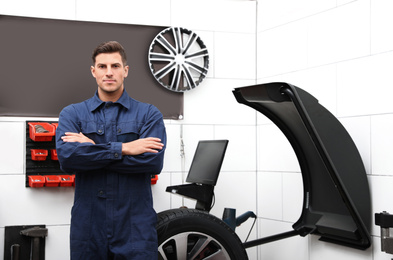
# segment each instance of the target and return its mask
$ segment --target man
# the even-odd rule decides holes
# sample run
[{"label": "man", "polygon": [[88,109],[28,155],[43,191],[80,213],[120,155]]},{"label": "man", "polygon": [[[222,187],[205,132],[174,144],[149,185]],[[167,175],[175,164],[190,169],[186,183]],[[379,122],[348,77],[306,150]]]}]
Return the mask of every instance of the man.
[{"label": "man", "polygon": [[127,64],[125,51],[118,42],[111,41],[99,45],[93,52],[93,65],[90,70],[97,82],[98,88],[95,95],[86,101],[65,107],[60,113],[58,127],[56,131],[56,147],[60,164],[64,172],[76,174],[74,203],[71,214],[71,230],[70,239],[72,260],[141,259],[139,260],[157,259],[156,214],[152,206],[151,175],[160,173],[163,165],[163,159],[166,141],[166,134],[162,115],[156,107],[135,100],[128,96],[124,86],[124,80],[128,75],[129,66]]}]

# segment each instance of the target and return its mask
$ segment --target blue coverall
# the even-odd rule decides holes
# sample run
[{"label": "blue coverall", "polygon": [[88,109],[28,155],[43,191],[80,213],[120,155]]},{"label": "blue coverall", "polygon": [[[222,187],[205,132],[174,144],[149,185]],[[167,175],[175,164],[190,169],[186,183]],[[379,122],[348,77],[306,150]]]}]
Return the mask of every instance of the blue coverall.
[{"label": "blue coverall", "polygon": [[[153,208],[151,188],[151,175],[160,173],[163,165],[164,149],[166,145],[166,133],[162,115],[158,109],[152,105],[133,100],[125,91],[117,102],[104,102],[100,100],[97,93],[91,98],[83,102],[65,107],[60,113],[58,127],[56,131],[56,147],[60,164],[63,171],[76,174],[74,203],[71,213],[71,229],[70,236],[71,260],[105,260],[110,259],[123,260],[137,259],[144,260],[157,259],[156,213]],[[146,153],[135,156],[122,156],[121,146],[123,142],[128,142],[145,137],[158,137],[163,142],[164,148],[157,153]],[[94,141],[95,145],[91,143],[63,142],[61,138],[65,132],[82,133]]]}]

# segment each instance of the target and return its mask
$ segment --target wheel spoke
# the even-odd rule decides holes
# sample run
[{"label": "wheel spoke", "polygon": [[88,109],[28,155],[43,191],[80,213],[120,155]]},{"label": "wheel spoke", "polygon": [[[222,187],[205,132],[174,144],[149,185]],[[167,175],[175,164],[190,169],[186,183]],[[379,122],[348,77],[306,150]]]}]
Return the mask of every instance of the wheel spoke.
[{"label": "wheel spoke", "polygon": [[195,58],[203,57],[208,55],[208,52],[206,48],[202,49],[198,51],[191,54],[185,55],[185,57],[186,59]]},{"label": "wheel spoke", "polygon": [[164,67],[160,70],[154,74],[155,77],[159,79],[160,79],[167,75],[171,71],[176,68],[175,65],[177,65],[173,62],[169,64]]},{"label": "wheel spoke", "polygon": [[176,54],[177,54],[181,53],[182,49],[182,37],[181,33],[180,28],[174,27],[176,28],[172,28],[173,34],[173,38],[174,36],[175,42]]},{"label": "wheel spoke", "polygon": [[195,42],[197,38],[197,35],[196,34],[192,32],[190,36],[190,37],[185,45],[184,50],[183,48],[182,54],[186,54],[189,48],[193,45],[194,45]]},{"label": "wheel spoke", "polygon": [[205,74],[207,73],[207,69],[204,68],[194,63],[195,62],[186,61],[185,63],[191,66],[189,67],[192,68],[201,74]]},{"label": "wheel spoke", "polygon": [[161,245],[158,249],[158,259],[161,260],[168,260],[168,258],[167,258],[163,249]]},{"label": "wheel spoke", "polygon": [[192,250],[189,253],[189,258],[192,259],[193,259],[201,253],[207,246],[210,243],[211,239],[207,239],[206,237],[201,237],[194,246]]},{"label": "wheel spoke", "polygon": [[169,62],[174,60],[175,59],[173,55],[169,54],[162,53],[158,53],[152,52],[150,55],[150,60],[153,61],[162,61]]},{"label": "wheel spoke", "polygon": [[175,238],[176,251],[176,255],[178,260],[188,259],[187,256],[187,237],[185,236],[179,236]]},{"label": "wheel spoke", "polygon": [[157,37],[157,42],[161,44],[161,46],[163,46],[166,50],[174,55],[176,55],[176,51],[174,47],[162,36],[158,36],[160,37]]},{"label": "wheel spoke", "polygon": [[193,78],[191,73],[187,66],[183,65],[184,75],[185,73],[185,78],[188,84],[191,88],[195,88],[196,84],[196,83]]},{"label": "wheel spoke", "polygon": [[226,254],[223,250],[220,250],[211,255],[203,259],[206,260],[228,260],[228,258]]},{"label": "wheel spoke", "polygon": [[170,86],[170,89],[173,90],[177,91],[178,90],[181,79],[182,71],[180,67],[180,66],[177,65],[175,68],[175,72],[173,78],[172,77],[172,82]]}]

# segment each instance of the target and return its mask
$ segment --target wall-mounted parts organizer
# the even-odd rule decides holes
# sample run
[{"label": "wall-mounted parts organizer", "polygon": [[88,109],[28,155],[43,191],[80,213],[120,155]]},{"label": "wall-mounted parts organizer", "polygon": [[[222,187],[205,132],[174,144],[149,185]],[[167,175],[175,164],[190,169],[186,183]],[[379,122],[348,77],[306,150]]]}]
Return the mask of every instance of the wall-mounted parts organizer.
[{"label": "wall-mounted parts organizer", "polygon": [[[60,169],[60,165],[58,161],[55,142],[55,132],[58,122],[26,121],[26,187],[40,188],[43,187],[69,187],[75,185],[75,175],[65,173]],[[151,185],[156,184],[158,179],[158,175],[151,175]]]},{"label": "wall-mounted parts organizer", "polygon": [[26,187],[40,188],[41,187],[69,187],[74,185],[74,175],[70,174],[66,174],[60,170],[60,165],[58,161],[55,145],[55,131],[57,126],[57,122],[49,122],[36,121],[32,122],[26,122]]}]

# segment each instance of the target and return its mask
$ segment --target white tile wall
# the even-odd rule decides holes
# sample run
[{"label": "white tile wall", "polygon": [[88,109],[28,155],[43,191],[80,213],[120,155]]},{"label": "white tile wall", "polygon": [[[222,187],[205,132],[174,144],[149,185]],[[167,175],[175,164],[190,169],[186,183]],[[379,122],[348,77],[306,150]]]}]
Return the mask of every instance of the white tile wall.
[{"label": "white tile wall", "polygon": [[68,225],[57,225],[55,226],[47,226],[48,231],[48,235],[45,242],[45,259],[68,259],[69,253],[70,255],[69,244],[69,232],[70,226]]},{"label": "white tile wall", "polygon": [[207,0],[193,1],[189,1],[185,4],[184,0],[171,0],[171,26],[181,26],[199,30],[233,32],[255,33],[256,27],[256,1],[237,1],[219,0],[213,1]]},{"label": "white tile wall", "polygon": [[282,221],[283,219],[283,204],[282,206],[283,198],[283,186],[282,173],[278,172],[258,172],[257,181],[258,191],[257,189],[258,210],[257,215],[262,218],[271,219]]},{"label": "white tile wall", "polygon": [[181,155],[180,150],[181,144],[180,140],[181,126],[177,124],[171,124],[168,122],[166,122],[167,142],[166,148],[165,151],[164,163],[163,172],[174,171],[181,171],[181,162],[180,164]]},{"label": "white tile wall", "polygon": [[371,124],[371,132],[372,144],[371,148],[372,160],[372,174],[379,175],[392,175],[393,169],[393,164],[391,158],[393,151],[393,139],[392,135],[393,127],[393,115],[388,114],[386,115],[381,115],[372,117]]},{"label": "white tile wall", "polygon": [[[158,180],[156,184],[152,185],[153,201],[153,205],[156,212],[160,212],[168,209],[171,208],[171,194],[167,192],[166,191],[166,187],[172,185],[171,180],[172,182],[171,174],[172,176],[171,172],[167,172],[163,171],[158,177]],[[175,183],[175,185],[180,184],[182,183]]]},{"label": "white tile wall", "polygon": [[354,249],[330,243],[325,243],[318,241],[319,237],[312,235],[310,241],[310,260],[326,260],[335,259],[358,260],[372,260],[372,247],[364,251],[358,249]]},{"label": "white tile wall", "polygon": [[215,35],[215,77],[219,78],[234,79],[255,79],[256,73],[256,39],[255,34],[237,33],[223,33],[217,32]]},{"label": "white tile wall", "polygon": [[283,195],[283,221],[295,223],[299,218],[301,214],[303,207],[303,181],[301,173],[283,173],[283,181],[282,185]]},{"label": "white tile wall", "polygon": [[[388,200],[393,196],[393,180],[392,176],[369,176],[368,180],[369,180],[370,189],[372,196],[371,195],[372,203],[372,212],[375,213],[380,213],[384,211],[389,212],[387,213],[393,214],[393,207],[392,203]],[[371,234],[375,236],[380,236],[380,226],[373,225],[371,230]],[[374,214],[373,215],[373,224],[374,222]]]},{"label": "white tile wall", "polygon": [[155,25],[170,26],[170,0],[146,0],[142,1],[134,0],[112,0],[108,6],[108,1],[100,0],[85,0],[81,1],[76,1],[76,20],[92,21],[134,24]]},{"label": "white tile wall", "polygon": [[311,236],[310,251],[310,260],[318,260],[338,259],[359,260],[372,260],[372,249],[370,248],[364,251],[357,249],[353,249],[339,245],[328,243],[322,243],[318,241],[319,237],[317,236]]},{"label": "white tile wall", "polygon": [[377,0],[379,1],[371,0],[371,21],[371,53],[378,53],[387,51],[391,51],[393,48],[393,36],[390,32],[392,31],[393,22],[393,18],[390,14],[390,10],[392,10],[393,6],[393,2],[388,0]]},{"label": "white tile wall", "polygon": [[251,126],[215,126],[215,139],[225,139],[229,140],[225,158],[222,167],[223,171],[247,171],[256,172],[256,153],[255,153],[257,144],[256,141],[256,134],[255,127]]},{"label": "white tile wall", "polygon": [[336,7],[336,1],[322,0],[323,1],[304,0],[290,1],[286,0],[278,0],[274,1],[258,1],[258,31],[260,32],[264,30],[272,28],[299,20]]},{"label": "white tile wall", "polygon": [[272,124],[264,125],[258,126],[258,170],[261,171],[300,172],[300,168],[295,154],[290,143],[284,135],[278,128],[278,127]]},{"label": "white tile wall", "polygon": [[[265,244],[258,246],[259,252],[258,259],[280,260],[285,259],[296,259],[303,260],[310,259],[309,254],[309,237],[294,236],[292,237],[270,243]],[[265,219],[261,219],[259,222],[259,229],[258,227],[260,237],[266,237],[279,234],[293,230],[292,223],[278,221]]]},{"label": "white tile wall", "polygon": [[23,148],[25,144],[25,122],[0,122],[0,142],[5,149],[0,149],[0,174],[19,174],[24,173],[25,158],[25,154]]},{"label": "white tile wall", "polygon": [[[210,78],[214,78],[215,72],[215,56],[216,58],[215,51],[215,35],[214,37],[215,33],[212,31],[205,31],[193,30],[200,38],[200,39],[205,45],[207,49],[209,57],[209,64],[208,71],[206,77]],[[206,83],[202,83],[201,86],[205,84]]]},{"label": "white tile wall", "polygon": [[307,68],[307,58],[308,46],[307,42],[308,38],[307,33],[307,24],[305,20],[299,20],[294,22],[283,25],[273,29],[268,30],[258,33],[257,38],[258,49],[257,54],[258,59],[257,68],[257,78],[267,77],[299,70]]},{"label": "white tile wall", "polygon": [[[308,54],[308,65],[311,67],[369,55],[370,51],[370,19],[369,21],[370,12],[369,8],[370,4],[369,0],[359,0],[327,11],[311,17],[307,19],[308,25],[308,44],[307,48]],[[350,12],[350,19],[347,17]]]},{"label": "white tile wall", "polygon": [[254,124],[255,116],[255,111],[238,103],[233,95],[232,90],[237,87],[245,86],[254,84],[254,80],[239,80],[217,79],[206,79],[203,83],[192,91],[188,92],[184,94],[184,120],[181,122],[186,125],[193,124],[202,124],[200,125],[211,124],[241,125],[248,124],[246,125]]},{"label": "white tile wall", "polygon": [[0,13],[6,15],[11,15],[31,17],[62,19],[71,20],[75,18],[76,5],[76,1],[64,0],[55,1],[47,0],[39,0],[35,1],[23,0],[12,1],[4,0],[0,0]]},{"label": "white tile wall", "polygon": [[[0,229],[0,244],[3,245],[4,245],[5,241],[5,229],[6,228],[2,227]],[[0,252],[3,256],[4,254],[4,247],[0,247],[3,249],[1,250],[0,251]]]},{"label": "white tile wall", "polygon": [[338,6],[350,3],[351,2],[356,1],[358,0],[337,0],[336,3],[337,1],[337,6]]},{"label": "white tile wall", "polygon": [[57,225],[70,224],[70,214],[73,201],[73,187],[62,187],[56,188],[50,187],[37,189],[27,188],[25,186],[25,174],[20,174],[18,175],[3,175],[0,184],[0,204],[3,208],[0,213],[1,226],[20,225],[32,225],[36,224]]},{"label": "white tile wall", "polygon": [[[391,9],[393,4],[388,0],[361,0],[315,1],[311,0],[243,1],[152,0],[140,1],[113,0],[110,4],[101,0],[50,1],[0,0],[0,14],[49,18],[169,26],[180,26],[196,31],[208,47],[210,56],[210,68],[206,79],[198,88],[185,94],[184,121],[166,120],[168,140],[164,169],[157,184],[153,186],[154,206],[157,211],[183,206],[194,207],[195,201],[165,192],[165,187],[183,183],[199,140],[226,138],[230,140],[228,151],[216,189],[216,205],[211,212],[220,218],[224,207],[235,207],[238,215],[250,209],[258,214],[257,226],[251,233],[252,239],[291,230],[300,213],[303,198],[301,175],[296,158],[288,142],[270,121],[250,108],[237,103],[232,93],[233,88],[271,81],[286,81],[306,90],[313,95],[340,120],[354,139],[366,167],[372,196],[372,214],[384,210],[393,212],[389,198],[393,196],[393,167],[391,163],[393,121],[392,90],[393,46]],[[4,225],[45,224],[49,225],[46,252],[47,259],[68,260],[69,216],[73,198],[73,189],[32,189],[24,187],[24,118],[0,118],[0,141],[5,148],[0,151],[0,244],[4,242]],[[299,259],[304,260],[343,259],[386,260],[393,256],[380,251],[379,227],[372,225],[373,247],[362,251],[318,241],[318,236],[294,237],[248,249],[250,259]],[[240,238],[244,240],[252,224],[250,220],[237,229]],[[180,156],[180,135],[183,136],[185,156]],[[0,246],[0,256],[4,249]]]},{"label": "white tile wall", "polygon": [[214,139],[214,125],[183,125],[183,133],[184,157],[184,166],[181,171],[188,171],[190,167],[197,145],[200,140],[210,140]]},{"label": "white tile wall", "polygon": [[370,173],[375,172],[371,170],[372,161],[371,163],[371,126],[370,117],[366,116],[361,117],[356,117],[344,118],[340,120],[343,125],[353,140],[356,146],[359,151],[361,157],[367,174],[372,174]]},{"label": "white tile wall", "polygon": [[392,80],[393,75],[390,68],[393,66],[393,53],[389,52],[383,54],[375,55],[340,63],[337,64],[337,104],[338,116],[354,116],[363,115],[384,114],[393,112],[393,108],[390,97],[393,93]]}]

